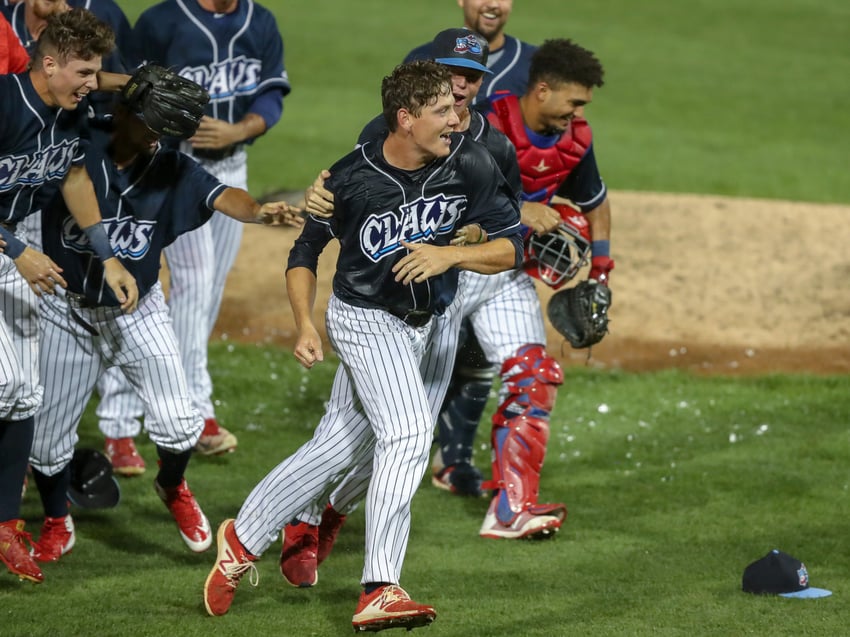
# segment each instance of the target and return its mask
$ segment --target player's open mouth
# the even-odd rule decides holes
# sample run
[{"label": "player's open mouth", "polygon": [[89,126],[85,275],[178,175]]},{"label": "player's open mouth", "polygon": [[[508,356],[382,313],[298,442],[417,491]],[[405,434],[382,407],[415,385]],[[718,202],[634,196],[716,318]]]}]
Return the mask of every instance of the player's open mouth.
[{"label": "player's open mouth", "polygon": [[444,133],[440,135],[440,139],[445,143],[450,145],[451,141],[450,133]]},{"label": "player's open mouth", "polygon": [[73,96],[76,102],[81,102],[84,97],[88,94],[88,92],[82,93],[84,92],[74,92]]}]

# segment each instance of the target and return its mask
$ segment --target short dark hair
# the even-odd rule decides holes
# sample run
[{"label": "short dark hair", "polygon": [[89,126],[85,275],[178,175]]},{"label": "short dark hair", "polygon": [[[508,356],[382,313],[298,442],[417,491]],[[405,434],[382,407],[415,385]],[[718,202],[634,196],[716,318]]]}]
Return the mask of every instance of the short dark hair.
[{"label": "short dark hair", "polygon": [[89,60],[97,56],[106,56],[115,48],[115,38],[113,30],[88,10],[77,8],[66,12],[51,15],[47,20],[47,25],[39,37],[33,59],[34,66],[39,69],[44,55],[56,55],[60,62],[64,64],[71,58]]},{"label": "short dark hair", "polygon": [[528,86],[530,90],[540,81],[546,82],[554,87],[567,83],[576,83],[587,88],[600,87],[604,84],[604,70],[600,62],[592,52],[567,39],[551,39],[544,42],[534,53],[531,61]]},{"label": "short dark hair", "polygon": [[395,131],[397,127],[397,114],[399,109],[405,108],[417,117],[421,113],[423,107],[436,101],[438,97],[451,94],[451,72],[448,67],[430,60],[418,60],[397,66],[390,75],[383,78],[382,85],[382,94],[383,114],[390,131]]}]

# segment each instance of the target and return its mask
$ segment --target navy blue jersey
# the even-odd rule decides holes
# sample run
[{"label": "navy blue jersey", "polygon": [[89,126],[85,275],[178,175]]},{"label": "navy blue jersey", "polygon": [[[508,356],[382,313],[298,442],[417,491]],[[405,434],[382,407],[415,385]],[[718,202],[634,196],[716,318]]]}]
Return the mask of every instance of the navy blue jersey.
[{"label": "navy blue jersey", "polygon": [[218,14],[205,10],[194,0],[165,0],[142,13],[133,29],[132,47],[128,54],[134,64],[152,62],[171,68],[206,88],[211,97],[205,114],[232,123],[241,121],[249,111],[256,97],[268,91],[279,91],[282,99],[291,89],[283,63],[283,44],[273,13],[251,0],[239,0],[235,12],[228,14]]},{"label": "navy blue jersey", "polygon": [[[521,194],[522,186],[515,148],[505,134],[491,125],[484,115],[472,109],[470,113],[470,124],[467,130],[460,133],[482,144],[490,153],[505,178],[518,198]],[[379,115],[365,125],[358,139],[358,146],[369,140],[385,137],[388,132],[388,128],[384,115]]]},{"label": "navy blue jersey", "polygon": [[383,309],[398,315],[414,310],[442,313],[454,297],[457,286],[457,270],[453,268],[424,282],[405,285],[395,282],[392,268],[407,252],[400,240],[446,246],[459,228],[470,223],[480,224],[492,239],[506,236],[515,244],[517,266],[522,260],[518,202],[489,153],[480,145],[459,134],[453,134],[451,154],[415,171],[403,171],[388,164],[382,155],[383,139],[367,142],[332,166],[325,186],[335,195],[335,210],[331,219],[309,217],[290,254],[288,267],[307,267],[315,273],[319,254],[333,237],[340,241],[340,252],[333,284],[334,295],[351,305]]},{"label": "navy blue jersey", "polygon": [[[42,100],[33,86],[29,73],[0,75],[0,180],[0,222],[14,224],[40,208],[44,201],[53,195],[66,177],[71,165],[83,165],[88,144],[85,137],[86,111],[84,103],[73,110],[50,107]],[[24,247],[17,242],[6,252],[15,258]],[[9,236],[4,231],[3,237],[9,242]]]},{"label": "navy blue jersey", "polygon": [[[516,95],[521,95],[526,91],[531,58],[537,47],[522,41],[512,36],[506,35],[504,44],[499,50],[490,50],[487,65],[493,74],[485,74],[478,94],[473,102],[474,104],[486,102],[497,91],[506,90]],[[404,62],[422,59],[433,59],[432,41],[414,49],[405,57]]]},{"label": "navy blue jersey", "polygon": [[[116,256],[136,280],[140,297],[147,293],[158,280],[162,250],[180,235],[198,227],[207,221],[214,211],[213,202],[227,188],[189,157],[177,151],[160,148],[150,156],[139,156],[133,164],[121,171],[104,150],[92,147],[86,160],[88,170],[92,178],[104,225]],[[56,197],[45,209],[43,217],[43,251],[61,267],[70,291],[85,295],[90,302],[100,305],[115,306],[119,304],[103,277],[103,263],[93,254],[86,236],[71,216],[61,197]]]}]

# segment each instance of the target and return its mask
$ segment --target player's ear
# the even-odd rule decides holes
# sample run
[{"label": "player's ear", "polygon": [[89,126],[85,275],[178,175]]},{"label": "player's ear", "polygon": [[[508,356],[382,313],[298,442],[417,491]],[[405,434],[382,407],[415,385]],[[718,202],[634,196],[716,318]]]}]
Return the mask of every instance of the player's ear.
[{"label": "player's ear", "polygon": [[57,61],[55,57],[51,55],[44,55],[42,59],[42,67],[48,77],[52,77],[55,73],[57,71],[58,65]]},{"label": "player's ear", "polygon": [[412,125],[412,117],[411,112],[404,108],[402,108],[397,111],[397,117],[398,127],[406,131],[406,132],[410,132]]},{"label": "player's ear", "polygon": [[552,90],[551,86],[545,81],[540,81],[535,85],[534,90],[534,94],[538,101],[545,102],[548,98]]}]

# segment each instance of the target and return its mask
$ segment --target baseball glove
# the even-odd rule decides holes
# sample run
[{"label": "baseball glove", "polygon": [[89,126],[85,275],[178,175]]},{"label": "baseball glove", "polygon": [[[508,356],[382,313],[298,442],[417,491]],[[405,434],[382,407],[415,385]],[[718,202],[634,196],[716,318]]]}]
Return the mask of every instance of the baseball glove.
[{"label": "baseball glove", "polygon": [[592,346],[600,341],[608,331],[608,310],[611,306],[612,296],[610,289],[594,280],[586,280],[571,288],[557,292],[551,297],[547,309],[548,317],[553,327],[568,340],[573,348],[580,349]]},{"label": "baseball glove", "polygon": [[153,64],[146,64],[137,69],[120,93],[125,104],[153,131],[159,134],[181,138],[188,138],[195,134],[210,98],[208,92],[200,85],[179,75],[172,70]]}]

